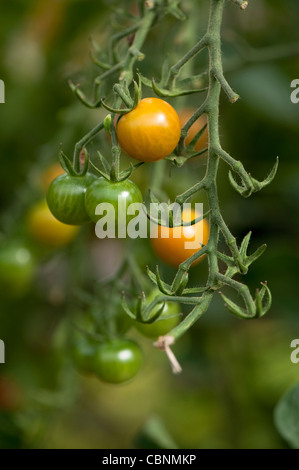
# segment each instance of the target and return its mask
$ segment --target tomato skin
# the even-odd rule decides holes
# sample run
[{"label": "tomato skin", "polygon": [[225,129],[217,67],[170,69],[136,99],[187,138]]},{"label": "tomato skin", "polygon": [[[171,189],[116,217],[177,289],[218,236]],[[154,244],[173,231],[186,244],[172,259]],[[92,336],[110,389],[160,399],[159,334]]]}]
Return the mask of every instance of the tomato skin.
[{"label": "tomato skin", "polygon": [[[168,232],[168,227],[159,226],[158,229],[157,238],[151,238],[151,246],[158,257],[167,264],[171,266],[177,267],[200,249],[202,248],[200,244],[195,248],[186,248],[185,243],[194,241],[200,237],[200,233],[202,229],[203,238],[198,241],[204,245],[207,244],[209,237],[209,226],[207,220],[203,219],[195,224],[187,227],[179,227],[169,228],[169,235],[167,238]],[[182,213],[182,220],[186,222],[196,219],[200,214],[195,212],[193,209],[189,210],[185,209]],[[199,257],[193,265],[201,261],[204,257]],[[190,234],[190,239],[185,235]]]},{"label": "tomato skin", "polygon": [[78,227],[64,224],[55,218],[48,207],[46,200],[41,200],[31,207],[27,217],[27,227],[29,232],[35,240],[52,247],[57,247],[65,245],[74,239],[78,231]]},{"label": "tomato skin", "polygon": [[105,343],[99,344],[93,358],[93,371],[99,378],[105,382],[112,383],[122,383],[128,381],[136,375],[142,365],[143,359],[142,352],[138,344],[130,340],[122,339],[115,339]]},{"label": "tomato skin", "polygon": [[50,185],[47,194],[47,201],[49,208],[54,216],[62,223],[72,225],[82,225],[90,220],[85,207],[85,194],[88,186],[94,182],[97,178],[92,174],[88,173],[83,176],[71,176],[67,174],[61,175],[54,179]]},{"label": "tomato skin", "polygon": [[181,127],[178,115],[173,107],[165,101],[157,98],[146,98],[141,100],[136,108],[119,119],[116,130],[119,143],[123,150],[131,157],[141,161],[150,162],[160,160],[169,155],[176,147],[179,141],[181,133]]},{"label": "tomato skin", "polygon": [[[113,207],[115,211],[115,222],[117,223],[119,218],[118,215],[118,200],[126,206],[126,210],[131,203],[142,203],[143,199],[142,195],[137,185],[130,180],[127,180],[119,182],[111,182],[103,178],[99,178],[87,188],[85,199],[85,206],[89,216],[92,221],[97,222],[101,216],[95,214],[95,210],[98,204],[103,203],[110,203]],[[126,223],[135,216],[126,216]]]},{"label": "tomato skin", "polygon": [[[152,323],[142,323],[134,320],[134,327],[144,336],[150,338],[157,338],[165,335],[172,329],[177,326],[180,321],[180,315],[179,317],[180,309],[179,304],[174,302],[166,302],[162,311],[163,320],[160,316],[159,319]],[[157,295],[163,295],[158,289],[154,289],[147,297],[147,304],[154,300]],[[157,304],[159,305],[152,311],[152,316],[161,308],[161,304]]]},{"label": "tomato skin", "polygon": [[[187,146],[204,125],[207,124],[207,119],[206,115],[201,115],[190,128],[187,135],[185,139],[185,145]],[[194,150],[198,152],[204,149],[208,146],[208,129],[206,128],[203,133],[194,146]],[[195,111],[195,109],[189,108],[184,108],[178,112],[182,128],[190,118],[191,118]]]},{"label": "tomato skin", "polygon": [[0,282],[1,290],[3,289],[2,293],[8,292],[9,293],[21,294],[27,290],[31,283],[34,277],[36,265],[33,255],[28,247],[24,243],[17,241],[11,241],[0,246]]}]

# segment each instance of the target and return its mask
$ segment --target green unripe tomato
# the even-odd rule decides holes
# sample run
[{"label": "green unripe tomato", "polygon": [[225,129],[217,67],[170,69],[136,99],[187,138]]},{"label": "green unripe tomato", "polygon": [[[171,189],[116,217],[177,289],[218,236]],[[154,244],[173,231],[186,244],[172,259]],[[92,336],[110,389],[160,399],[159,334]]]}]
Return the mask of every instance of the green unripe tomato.
[{"label": "green unripe tomato", "polygon": [[138,344],[130,340],[122,339],[115,339],[101,344],[97,347],[93,357],[93,371],[102,381],[110,383],[123,383],[133,378],[138,372],[142,364],[143,359],[142,352]]},{"label": "green unripe tomato", "polygon": [[21,241],[16,240],[6,243],[0,245],[0,290],[2,291],[2,295],[14,293],[18,295],[23,293],[27,290],[31,283],[35,274],[36,262],[30,249]]},{"label": "green unripe tomato", "polygon": [[52,213],[59,221],[69,225],[82,225],[90,220],[85,207],[85,194],[88,187],[90,185],[97,179],[93,174],[87,173],[83,176],[72,176],[65,174],[59,176],[53,180],[49,187],[47,194],[47,201],[49,208]]},{"label": "green unripe tomato", "polygon": [[[166,302],[161,314],[161,317],[152,323],[142,323],[134,320],[134,325],[136,329],[146,337],[151,338],[157,338],[166,335],[168,332],[179,324],[181,318],[179,314],[180,312],[180,307],[178,303],[174,302]],[[147,297],[148,304],[149,303],[154,300],[157,295],[161,295],[161,293],[158,289],[154,289]],[[152,310],[152,317],[161,308],[161,304],[159,304]]]},{"label": "green unripe tomato", "polygon": [[[142,195],[137,185],[130,180],[127,180],[119,182],[113,182],[109,181],[104,178],[100,178],[87,188],[85,199],[85,206],[90,219],[96,222],[103,216],[96,214],[96,208],[99,204],[106,203],[111,205],[113,220],[117,229],[117,225],[120,219],[127,225],[130,220],[135,216],[133,215],[127,215],[127,210],[130,204],[136,203],[140,204],[144,201]],[[121,215],[119,212],[119,207],[121,211]]]}]

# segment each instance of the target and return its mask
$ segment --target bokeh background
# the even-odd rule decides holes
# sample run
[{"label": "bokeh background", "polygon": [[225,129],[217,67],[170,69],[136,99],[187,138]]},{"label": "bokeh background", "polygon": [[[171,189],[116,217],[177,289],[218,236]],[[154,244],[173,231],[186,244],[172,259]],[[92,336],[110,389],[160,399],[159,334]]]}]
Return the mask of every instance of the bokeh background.
[{"label": "bokeh background", "polygon": [[[280,165],[276,180],[261,192],[243,200],[229,185],[225,166],[221,165],[218,178],[221,205],[225,219],[239,241],[249,230],[253,231],[251,249],[267,242],[268,250],[251,268],[245,279],[253,292],[266,278],[273,293],[273,306],[265,318],[248,322],[231,317],[217,297],[208,312],[174,348],[183,368],[181,376],[173,376],[165,356],[134,330],[128,331],[128,336],[138,341],[144,351],[144,368],[132,382],[118,386],[103,384],[97,378],[79,375],[69,357],[66,339],[70,315],[79,307],[73,297],[74,285],[86,290],[96,281],[114,272],[126,249],[136,250],[141,266],[157,263],[147,241],[137,242],[129,247],[116,241],[98,241],[93,234],[93,227],[84,227],[71,243],[54,248],[38,242],[29,230],[28,218],[33,206],[42,199],[51,175],[47,169],[57,162],[60,145],[69,156],[76,142],[106,114],[101,109],[89,110],[76,100],[67,83],[68,79],[81,84],[87,96],[97,69],[89,59],[90,35],[105,49],[111,32],[111,13],[116,24],[122,9],[134,12],[133,2],[94,0],[11,0],[1,6],[0,29],[0,78],[6,83],[5,104],[0,104],[0,337],[6,345],[6,364],[0,364],[0,448],[99,448],[104,449],[150,447],[211,448],[286,448],[287,444],[277,432],[273,419],[273,409],[286,390],[299,381],[299,366],[290,362],[291,340],[299,336],[298,295],[298,219],[299,171],[298,154],[299,106],[290,102],[291,80],[299,78],[298,43],[299,3],[295,0],[251,0],[245,13],[228,2],[223,27],[223,50],[228,80],[243,99],[231,106],[224,97],[221,103],[221,136],[224,147],[260,180],[267,174],[279,154]],[[169,16],[153,30],[144,48],[146,58],[139,66],[147,77],[157,76],[166,53],[172,62],[197,40],[206,27],[208,1],[195,2],[184,0],[183,9],[191,16],[187,22],[180,22]],[[179,169],[170,166],[164,177],[164,186],[170,198],[193,183],[204,173],[205,159],[199,159]],[[148,168],[145,164],[133,176],[145,195],[149,184]],[[104,135],[92,143],[89,150],[109,152],[109,142]],[[202,263],[192,271],[192,282],[205,281],[206,265]],[[177,109],[193,106],[197,97],[171,101]],[[17,248],[26,268],[17,269],[9,263]],[[188,70],[204,71],[206,55]],[[275,45],[287,45],[281,59],[277,58]],[[247,42],[257,51],[249,56]],[[174,272],[161,265],[166,277]]]}]

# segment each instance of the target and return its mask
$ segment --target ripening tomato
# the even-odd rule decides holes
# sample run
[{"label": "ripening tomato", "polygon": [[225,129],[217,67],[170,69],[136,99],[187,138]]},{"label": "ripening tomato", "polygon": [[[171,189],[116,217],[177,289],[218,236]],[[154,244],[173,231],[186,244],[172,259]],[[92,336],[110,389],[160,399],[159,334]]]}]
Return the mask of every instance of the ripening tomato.
[{"label": "ripening tomato", "polygon": [[33,279],[35,273],[36,263],[32,253],[28,246],[20,240],[13,240],[11,242],[0,244],[0,283],[2,294],[7,293],[21,294],[25,292],[30,285]]},{"label": "ripening tomato", "polygon": [[125,152],[130,156],[138,160],[147,162],[156,161],[164,158],[170,154],[175,148],[179,141],[181,133],[181,127],[179,118],[175,110],[170,104],[163,100],[156,98],[146,98],[141,100],[136,108],[119,119],[117,126],[117,137],[120,145]]},{"label": "ripening tomato", "polygon": [[98,345],[93,358],[93,372],[102,380],[109,383],[120,383],[128,381],[136,375],[142,364],[142,352],[138,344],[130,340],[124,339],[115,339]]},{"label": "ripening tomato", "polygon": [[[206,115],[201,115],[190,128],[188,132],[187,136],[185,140],[185,145],[188,145],[199,131],[201,130],[203,126],[207,124],[207,120]],[[207,127],[196,143],[194,148],[197,152],[205,149],[208,145],[208,131]],[[195,109],[189,108],[183,108],[179,113],[180,122],[182,127],[186,124],[187,121],[191,118],[195,111]]]},{"label": "ripening tomato", "polygon": [[[134,325],[136,329],[146,337],[151,338],[155,338],[165,335],[176,326],[177,326],[180,321],[180,305],[176,302],[166,302],[162,311],[161,315],[155,322],[151,323],[142,323],[134,320]],[[154,300],[156,296],[163,295],[158,289],[154,289],[147,297],[147,302],[149,303]],[[158,304],[153,310],[150,317],[154,316],[161,307],[161,304]]]},{"label": "ripening tomato", "polygon": [[[124,181],[114,182],[109,181],[104,178],[99,178],[87,188],[85,198],[85,206],[90,219],[96,222],[101,218],[102,214],[96,214],[96,208],[99,204],[106,203],[110,204],[114,214],[113,220],[117,224],[120,218],[119,207],[126,214],[130,204],[136,203],[141,204],[143,200],[142,195],[137,185],[128,179]],[[125,224],[134,216],[124,215]]]},{"label": "ripening tomato", "polygon": [[[151,238],[151,244],[153,249],[159,258],[167,264],[177,267],[178,266],[202,248],[201,244],[206,245],[209,238],[209,226],[207,221],[204,219],[195,224],[182,227],[175,227],[171,228],[162,226],[157,227],[157,238]],[[201,215],[193,209],[186,209],[182,211],[182,220],[185,222],[190,222]],[[189,243],[193,243],[191,247],[185,245]],[[201,256],[194,264],[202,260]]]},{"label": "ripening tomato", "polygon": [[90,221],[90,220],[85,207],[85,194],[88,187],[91,184],[98,178],[92,174],[88,173],[83,176],[71,176],[65,173],[65,174],[59,176],[53,180],[49,187],[47,194],[47,202],[50,210],[57,219],[65,224],[74,225],[80,225]]},{"label": "ripening tomato", "polygon": [[34,205],[30,210],[27,219],[27,224],[28,230],[32,237],[38,241],[47,245],[55,247],[61,246],[66,244],[73,240],[78,231],[78,227],[64,224],[55,218],[48,207],[46,200],[41,200]]}]

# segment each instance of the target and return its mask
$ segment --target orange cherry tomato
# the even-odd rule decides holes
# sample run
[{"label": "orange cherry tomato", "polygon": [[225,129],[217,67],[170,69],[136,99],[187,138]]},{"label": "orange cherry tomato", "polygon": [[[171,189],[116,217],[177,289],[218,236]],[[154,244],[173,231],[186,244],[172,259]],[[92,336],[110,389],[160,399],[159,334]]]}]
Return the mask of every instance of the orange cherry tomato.
[{"label": "orange cherry tomato", "polygon": [[66,244],[73,240],[78,231],[78,226],[67,225],[57,220],[52,214],[47,204],[46,200],[41,200],[30,209],[27,219],[27,224],[28,230],[34,239],[47,245],[52,246],[61,246]]},{"label": "orange cherry tomato", "polygon": [[[207,220],[203,219],[195,224],[189,226],[168,228],[163,226],[158,227],[156,238],[151,238],[151,244],[154,251],[160,259],[169,265],[177,267],[186,260],[202,248],[201,244],[206,245],[209,238],[209,226]],[[188,210],[186,208],[182,213],[182,220],[185,222],[189,222],[199,217],[201,215],[193,209]],[[202,256],[192,264],[196,264],[204,258]],[[194,247],[189,247],[185,244],[191,242]]]},{"label": "orange cherry tomato", "polygon": [[[185,145],[188,145],[204,125],[207,124],[207,120],[206,115],[201,115],[195,122],[191,127],[188,132],[187,136],[185,140]],[[196,143],[194,148],[197,152],[202,150],[208,146],[208,131],[207,126],[203,133]],[[196,109],[188,108],[183,108],[179,113],[180,121],[182,128],[194,113]]]},{"label": "orange cherry tomato", "polygon": [[136,108],[132,111],[122,116],[119,120],[117,126],[117,137],[120,145],[125,152],[130,156],[138,160],[148,162],[160,160],[169,155],[175,148],[179,141],[181,133],[181,127],[178,115],[173,107],[165,101],[157,98],[146,98],[141,100]]}]

